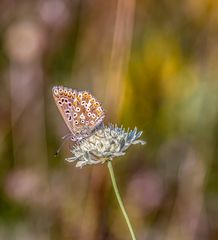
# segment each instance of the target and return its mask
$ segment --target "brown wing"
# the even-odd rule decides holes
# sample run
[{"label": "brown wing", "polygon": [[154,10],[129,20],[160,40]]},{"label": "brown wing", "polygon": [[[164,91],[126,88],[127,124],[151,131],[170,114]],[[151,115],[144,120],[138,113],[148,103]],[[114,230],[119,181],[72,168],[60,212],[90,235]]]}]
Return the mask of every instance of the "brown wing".
[{"label": "brown wing", "polygon": [[56,104],[63,118],[69,129],[73,135],[77,136],[77,138],[82,138],[90,134],[103,120],[105,116],[104,110],[102,108],[100,104],[91,94],[86,91],[82,91],[78,92],[74,90],[60,86],[54,86],[53,89],[53,96]]}]

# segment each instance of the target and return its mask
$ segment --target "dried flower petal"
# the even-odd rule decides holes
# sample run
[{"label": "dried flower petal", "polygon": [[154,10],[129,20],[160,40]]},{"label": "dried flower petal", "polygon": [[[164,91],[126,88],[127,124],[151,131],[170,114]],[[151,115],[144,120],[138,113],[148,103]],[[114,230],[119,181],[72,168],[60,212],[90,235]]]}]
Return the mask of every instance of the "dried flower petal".
[{"label": "dried flower petal", "polygon": [[145,144],[145,141],[139,140],[137,139],[142,135],[142,131],[138,132],[136,127],[134,130],[129,130],[125,131],[124,127],[119,127],[115,125],[110,124],[109,126],[103,126],[94,132],[92,135],[76,144],[71,151],[74,156],[66,159],[68,162],[72,162],[77,161],[76,167],[82,167],[86,165],[89,165],[101,163],[111,160],[115,157],[121,156],[125,155],[125,151],[133,144]]}]

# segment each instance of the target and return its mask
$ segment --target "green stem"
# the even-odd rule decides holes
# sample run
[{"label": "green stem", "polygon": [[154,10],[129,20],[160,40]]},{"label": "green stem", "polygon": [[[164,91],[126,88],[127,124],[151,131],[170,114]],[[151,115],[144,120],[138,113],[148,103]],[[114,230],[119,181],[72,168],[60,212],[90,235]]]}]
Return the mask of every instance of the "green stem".
[{"label": "green stem", "polygon": [[119,193],[117,185],[114,174],[113,167],[111,161],[108,161],[108,167],[110,174],[114,190],[118,201],[123,214],[129,229],[131,236],[133,240],[136,240],[136,238],[132,227],[129,219],[125,209],[121,198]]}]

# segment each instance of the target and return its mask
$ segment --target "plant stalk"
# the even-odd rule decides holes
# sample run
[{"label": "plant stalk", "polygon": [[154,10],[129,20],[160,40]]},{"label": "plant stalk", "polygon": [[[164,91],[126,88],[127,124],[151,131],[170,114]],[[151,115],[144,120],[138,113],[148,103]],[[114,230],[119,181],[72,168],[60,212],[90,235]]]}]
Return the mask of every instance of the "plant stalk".
[{"label": "plant stalk", "polygon": [[112,183],[114,190],[116,196],[121,209],[127,224],[132,238],[132,240],[136,240],[136,238],[131,224],[125,209],[121,198],[119,192],[116,181],[114,174],[112,163],[111,161],[107,161],[109,162],[107,163],[111,178],[112,182]]}]

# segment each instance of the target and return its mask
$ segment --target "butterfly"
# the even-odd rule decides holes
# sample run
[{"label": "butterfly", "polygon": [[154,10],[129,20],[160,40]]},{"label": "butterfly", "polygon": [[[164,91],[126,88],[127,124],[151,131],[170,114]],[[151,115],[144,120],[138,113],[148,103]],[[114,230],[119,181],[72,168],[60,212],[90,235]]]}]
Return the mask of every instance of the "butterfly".
[{"label": "butterfly", "polygon": [[91,136],[96,129],[102,124],[105,117],[105,113],[101,105],[94,96],[87,91],[77,91],[70,88],[65,87],[61,86],[54,86],[52,89],[54,100],[59,110],[59,111],[63,118],[71,133],[70,136],[73,141],[79,141],[87,137]]}]

